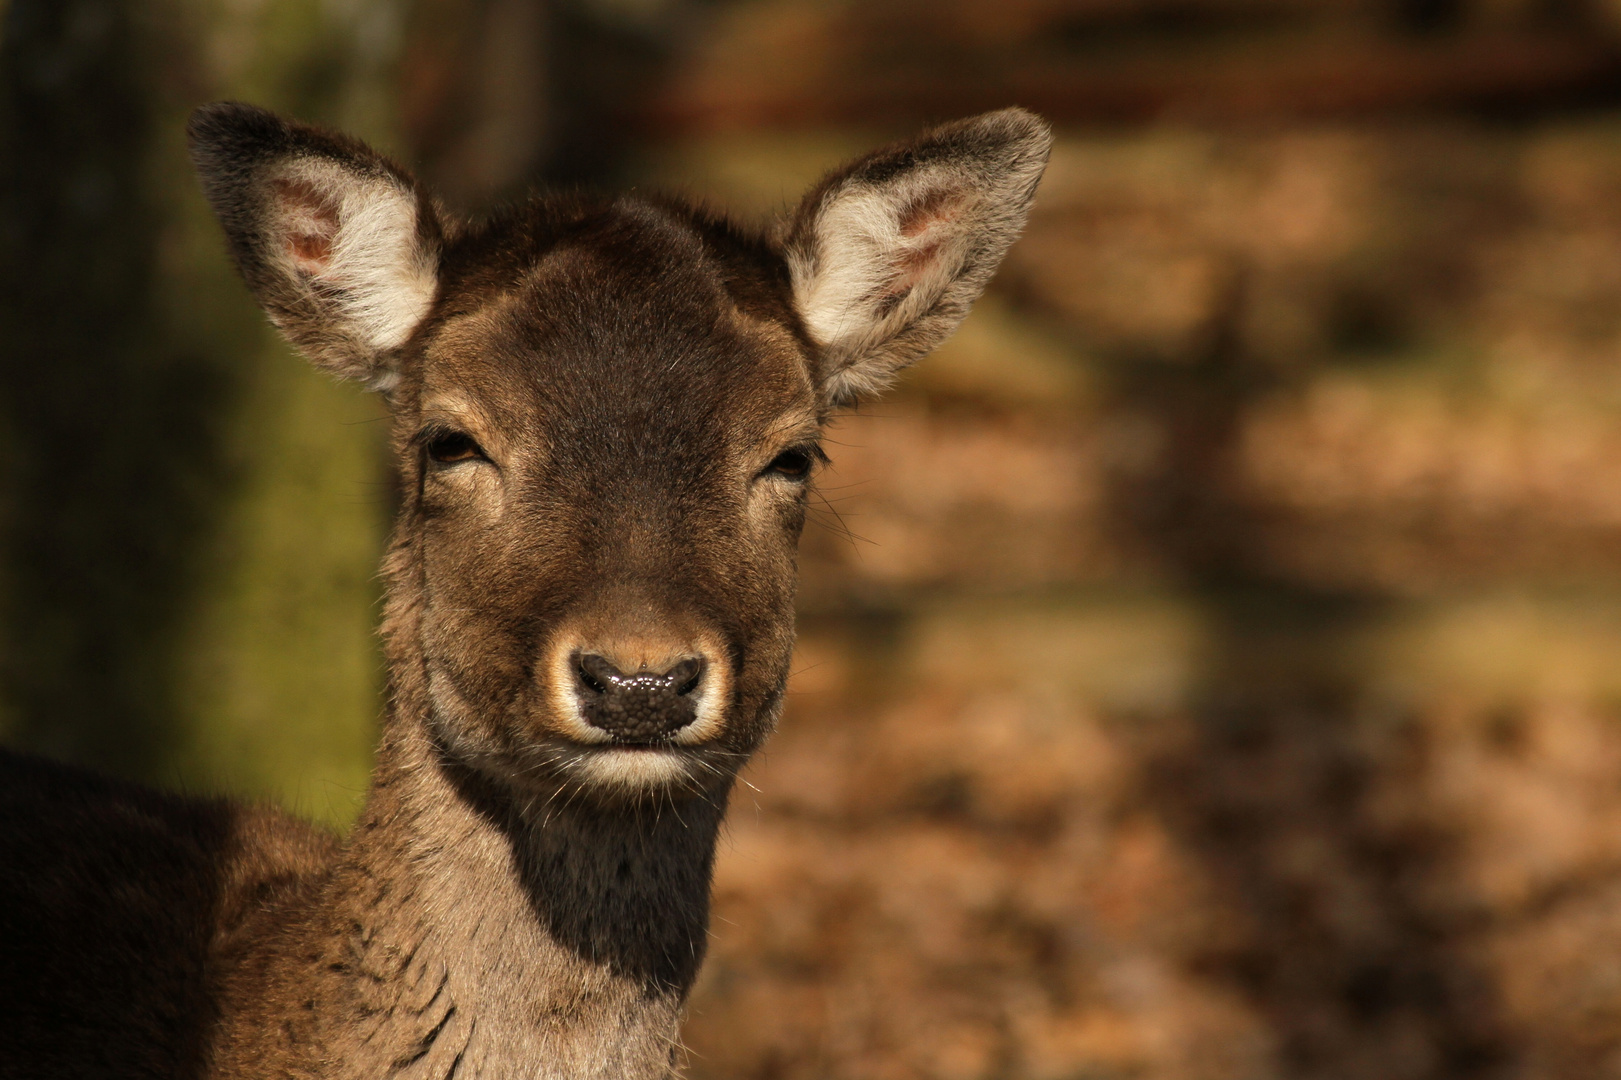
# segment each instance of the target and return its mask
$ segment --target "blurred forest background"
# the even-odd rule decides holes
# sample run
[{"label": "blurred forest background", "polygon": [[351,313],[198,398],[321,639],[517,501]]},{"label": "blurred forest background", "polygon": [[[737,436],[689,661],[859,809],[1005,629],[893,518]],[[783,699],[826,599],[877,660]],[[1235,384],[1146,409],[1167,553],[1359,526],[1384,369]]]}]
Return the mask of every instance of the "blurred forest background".
[{"label": "blurred forest background", "polygon": [[537,183],[673,186],[765,218],[840,158],[927,123],[1015,103],[1044,112],[1061,134],[1029,231],[961,333],[886,400],[840,422],[804,556],[800,653],[784,729],[740,792],[719,866],[713,948],[686,1031],[698,1080],[1366,1080],[1621,1077],[1621,1],[1569,0],[0,0],[0,739],[169,786],[267,796],[340,826],[356,812],[380,709],[374,570],[392,503],[377,404],[310,371],[273,337],[230,270],[186,164],[182,126],[195,103],[235,96],[358,133],[417,168],[454,206],[471,211]]}]

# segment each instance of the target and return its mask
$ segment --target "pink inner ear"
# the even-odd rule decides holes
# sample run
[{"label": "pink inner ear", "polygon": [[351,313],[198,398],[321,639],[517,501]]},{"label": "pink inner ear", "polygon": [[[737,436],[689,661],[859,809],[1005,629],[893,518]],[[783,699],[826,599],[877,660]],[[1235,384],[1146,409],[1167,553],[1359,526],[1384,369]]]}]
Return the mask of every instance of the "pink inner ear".
[{"label": "pink inner ear", "polygon": [[954,189],[942,188],[927,193],[903,208],[898,217],[899,231],[904,238],[920,241],[896,251],[892,265],[893,275],[876,299],[883,314],[890,311],[927,277],[950,233],[950,228],[961,215],[966,200],[961,192]]},{"label": "pink inner ear", "polygon": [[275,195],[281,214],[281,224],[286,251],[300,271],[314,275],[324,273],[331,259],[333,242],[339,227],[338,208],[313,184],[297,179],[281,179],[274,182]]},{"label": "pink inner ear", "polygon": [[308,263],[323,267],[331,256],[331,239],[330,235],[299,234],[289,236],[288,243],[295,260],[301,264]]},{"label": "pink inner ear", "polygon": [[964,200],[958,190],[946,188],[941,188],[924,195],[905,207],[899,215],[899,228],[902,235],[910,238],[917,236],[938,225],[950,224],[959,216]]}]

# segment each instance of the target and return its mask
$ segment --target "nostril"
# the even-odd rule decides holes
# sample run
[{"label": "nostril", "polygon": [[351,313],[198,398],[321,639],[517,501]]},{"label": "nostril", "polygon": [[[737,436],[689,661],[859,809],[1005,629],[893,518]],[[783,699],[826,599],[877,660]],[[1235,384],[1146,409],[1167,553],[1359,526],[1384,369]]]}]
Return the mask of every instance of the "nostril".
[{"label": "nostril", "polygon": [[703,670],[703,662],[695,657],[680,662],[666,674],[666,678],[678,696],[686,696],[696,690],[702,678]]},{"label": "nostril", "polygon": [[582,682],[592,691],[597,694],[606,694],[610,686],[625,676],[602,656],[594,654],[584,654],[579,657],[577,663],[577,672]]}]

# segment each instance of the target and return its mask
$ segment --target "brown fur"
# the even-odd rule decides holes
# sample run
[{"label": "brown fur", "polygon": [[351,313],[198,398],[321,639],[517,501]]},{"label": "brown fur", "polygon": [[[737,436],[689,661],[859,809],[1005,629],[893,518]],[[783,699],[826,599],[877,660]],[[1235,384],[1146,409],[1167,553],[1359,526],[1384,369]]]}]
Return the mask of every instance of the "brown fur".
[{"label": "brown fur", "polygon": [[[267,810],[159,795],[29,759],[0,756],[1,1075],[49,1077],[663,1077],[678,1065],[677,1018],[703,956],[715,838],[737,770],[775,726],[791,656],[795,552],[819,430],[834,402],[933,345],[956,324],[1022,222],[1048,140],[1038,121],[1013,111],[951,126],[852,165],[815,190],[780,243],[679,203],[619,198],[538,198],[476,227],[446,220],[403,171],[358,144],[237,104],[201,109],[191,128],[199,170],[245,277],[273,319],[318,364],[387,392],[404,503],[386,562],[389,714],[365,811],[343,844]],[[585,722],[583,654],[624,672],[698,671],[668,736],[630,737]],[[857,191],[876,226],[866,265],[846,269],[873,288],[838,294],[862,347],[818,341],[801,314],[843,239],[818,222],[841,191]]]}]

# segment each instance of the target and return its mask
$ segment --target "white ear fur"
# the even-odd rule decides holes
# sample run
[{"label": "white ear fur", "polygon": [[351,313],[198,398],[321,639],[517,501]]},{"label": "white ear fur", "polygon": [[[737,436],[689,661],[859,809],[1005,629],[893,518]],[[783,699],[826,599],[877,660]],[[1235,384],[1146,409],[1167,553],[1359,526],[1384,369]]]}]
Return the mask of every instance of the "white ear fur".
[{"label": "white ear fur", "polygon": [[336,161],[321,158],[292,159],[268,179],[272,194],[266,231],[271,264],[307,290],[309,300],[328,311],[336,329],[365,351],[383,353],[401,345],[430,310],[437,286],[436,255],[422,240],[418,217],[418,195],[390,175],[358,174]]},{"label": "white ear fur", "polygon": [[833,175],[809,196],[790,232],[786,250],[796,305],[808,333],[822,350],[824,390],[831,403],[843,403],[883,389],[897,372],[948,337],[976,299],[1022,227],[1050,150],[1051,136],[1045,124],[1027,111],[1009,109],[939,128],[910,143],[878,152]]},{"label": "white ear fur", "polygon": [[[858,361],[929,309],[962,268],[971,236],[959,221],[972,197],[944,170],[937,168],[900,178],[881,189],[850,185],[828,194],[815,224],[815,246],[790,253],[790,266],[801,316],[812,338],[825,349],[830,376],[843,384],[840,398],[881,390],[888,380],[885,372],[864,370]],[[914,206],[927,206],[932,199],[944,212],[911,224]]]}]

